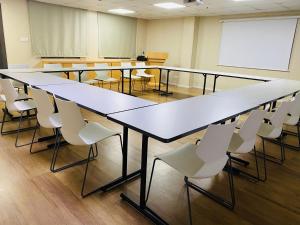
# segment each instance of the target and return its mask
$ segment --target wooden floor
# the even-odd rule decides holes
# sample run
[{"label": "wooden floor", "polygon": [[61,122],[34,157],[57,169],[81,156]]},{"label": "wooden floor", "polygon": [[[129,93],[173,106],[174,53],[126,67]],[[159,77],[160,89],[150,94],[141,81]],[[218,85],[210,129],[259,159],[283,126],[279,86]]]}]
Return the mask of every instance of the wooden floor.
[{"label": "wooden floor", "polygon": [[[52,154],[51,150],[31,155],[28,147],[14,148],[15,135],[0,136],[0,224],[22,224],[39,225],[43,224],[60,225],[94,224],[119,225],[152,224],[148,220],[120,199],[120,193],[125,192],[137,197],[139,190],[139,180],[135,180],[127,185],[107,193],[98,193],[84,199],[80,198],[80,191],[83,178],[84,166],[78,166],[55,174],[48,171]],[[224,208],[202,195],[192,191],[192,214],[195,224],[209,225],[214,224],[231,225],[236,224],[255,225],[293,225],[300,224],[300,153],[288,150],[284,166],[268,163],[268,180],[264,183],[253,183],[242,177],[234,177],[234,183],[236,190],[236,206],[233,212]],[[149,206],[171,224],[188,224],[187,205],[186,193],[183,178],[179,173],[162,163],[158,163],[153,180],[153,184],[149,200]],[[119,176],[121,171],[121,149],[117,138],[112,138],[99,144],[100,152],[98,159],[92,162],[88,176],[88,188],[94,188]],[[152,139],[149,142],[149,172],[150,170],[154,154],[168,152],[186,142],[193,142],[204,133],[198,133],[169,144],[164,144]],[[174,95],[170,97],[162,97],[151,91],[143,93],[135,92],[135,94],[143,98],[159,102],[163,102],[190,97],[201,93],[200,89],[186,89],[173,87]],[[212,179],[206,179],[196,183],[209,190],[229,198],[227,173],[222,173]],[[129,170],[132,171],[139,168],[140,164],[141,135],[130,130],[129,137]],[[82,147],[64,146],[59,156],[59,164],[63,166],[64,163],[87,157],[87,149]],[[83,111],[85,118],[100,122],[110,128],[122,132],[122,127],[87,111]],[[278,145],[267,144],[267,151],[272,154],[278,155],[279,151]],[[25,132],[21,139],[23,143],[29,142],[33,132]],[[253,156],[248,154],[245,158],[251,162],[250,167],[245,169],[253,172]],[[49,142],[33,146],[35,150],[43,149]],[[40,135],[47,135],[52,131],[41,130]],[[296,143],[295,138],[287,138],[288,143]],[[261,149],[261,144],[258,140],[257,147]],[[16,123],[12,123],[9,128],[15,127]],[[36,124],[33,120],[31,124]]]}]

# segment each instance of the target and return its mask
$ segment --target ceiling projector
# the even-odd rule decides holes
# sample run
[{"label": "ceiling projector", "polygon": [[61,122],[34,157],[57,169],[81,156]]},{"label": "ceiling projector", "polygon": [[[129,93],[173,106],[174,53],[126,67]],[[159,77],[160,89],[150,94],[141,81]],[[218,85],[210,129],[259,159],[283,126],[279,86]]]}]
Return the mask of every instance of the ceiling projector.
[{"label": "ceiling projector", "polygon": [[204,4],[204,0],[184,0],[184,4],[189,4],[193,3],[200,4]]}]

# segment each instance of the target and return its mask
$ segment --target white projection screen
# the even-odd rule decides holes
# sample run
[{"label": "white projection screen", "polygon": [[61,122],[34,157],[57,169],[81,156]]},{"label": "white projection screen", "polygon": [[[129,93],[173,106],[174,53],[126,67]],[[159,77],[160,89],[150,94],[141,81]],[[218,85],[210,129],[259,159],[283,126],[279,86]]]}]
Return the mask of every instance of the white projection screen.
[{"label": "white projection screen", "polygon": [[223,27],[222,34],[219,57],[219,65],[236,67],[249,68],[284,71],[289,71],[289,65],[298,18],[281,18],[271,18],[248,20],[233,20],[223,21]]}]

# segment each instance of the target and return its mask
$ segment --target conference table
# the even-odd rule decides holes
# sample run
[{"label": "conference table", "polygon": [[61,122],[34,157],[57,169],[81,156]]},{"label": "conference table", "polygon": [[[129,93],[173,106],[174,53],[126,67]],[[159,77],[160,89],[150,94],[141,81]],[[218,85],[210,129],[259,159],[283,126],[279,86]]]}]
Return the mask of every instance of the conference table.
[{"label": "conference table", "polygon": [[70,79],[70,73],[74,72],[78,73],[78,81],[82,83],[82,76],[83,72],[105,71],[121,71],[121,81],[122,85],[121,88],[121,92],[124,93],[124,71],[129,71],[129,93],[127,94],[131,95],[132,93],[131,87],[132,77],[132,71],[136,70],[137,69],[158,69],[157,66],[109,66],[107,67],[93,67],[71,68],[37,68],[15,69],[2,69],[0,70],[0,74],[15,73],[27,74],[40,72],[41,73],[63,73],[68,77],[66,78]]},{"label": "conference table", "polygon": [[[161,92],[163,96],[164,95],[167,96],[172,94],[173,93],[168,91],[169,87],[169,80],[170,72],[172,71],[189,73],[194,74],[198,74],[202,75],[204,79],[202,91],[202,94],[205,95],[206,91],[207,78],[208,76],[212,76],[214,77],[213,88],[213,92],[215,92],[217,83],[217,79],[220,77],[224,77],[231,78],[247,80],[259,81],[268,82],[266,81],[276,80],[277,78],[258,76],[246,74],[241,74],[225,72],[208,70],[199,69],[185,68],[177,67],[163,66],[159,66],[156,68],[160,70],[159,75],[159,87],[157,91]],[[166,85],[166,89],[165,91],[161,91],[161,76],[163,70],[167,71]]]},{"label": "conference table", "polygon": [[[25,87],[30,86],[44,90],[51,94],[52,94],[59,98],[76,102],[81,107],[102,116],[106,116],[113,113],[136,109],[143,107],[148,107],[157,104],[153,102],[128,95],[126,95],[97,87],[82,83],[47,74],[32,73],[26,75],[18,73],[1,73],[9,78],[16,80],[23,83]],[[95,191],[106,191],[111,189],[139,176],[140,176],[140,169],[129,174],[127,172],[127,163],[128,149],[127,145],[128,141],[128,129],[123,128],[122,167],[122,175],[118,178],[102,186]],[[39,142],[53,138],[52,137],[44,137],[39,139]]]},{"label": "conference table", "polygon": [[[177,101],[160,104],[104,89],[73,81],[51,75],[43,76],[39,73],[24,74],[0,71],[5,76],[19,81],[31,86],[42,89],[60,98],[76,102],[79,106],[105,117],[123,126],[123,145],[122,176],[98,189],[102,191],[107,191],[126,182],[141,175],[139,199],[137,203],[124,193],[121,194],[121,197],[143,214],[157,224],[168,224],[159,215],[147,206],[146,201],[147,164],[148,148],[148,139],[152,138],[165,143],[171,142],[205,129],[211,124],[218,124],[240,115],[289,95],[293,95],[300,90],[300,82],[292,80],[262,78],[262,80],[269,82],[260,83],[232,90],[214,93],[210,95],[198,96]],[[129,128],[142,134],[141,165],[140,169],[130,174],[127,173],[128,135]],[[236,78],[246,78],[241,75]],[[252,79],[256,76],[251,76],[247,78]]]},{"label": "conference table", "polygon": [[222,123],[237,116],[248,112],[261,106],[277,100],[286,96],[296,94],[300,89],[300,82],[287,80],[276,80],[256,85],[252,85],[245,88],[247,90],[244,96],[244,87],[226,92],[222,92],[212,95],[199,96],[182,100],[160,104],[134,110],[108,115],[108,119],[121,125],[126,129],[131,129],[142,134],[141,176],[140,183],[140,189],[139,200],[135,201],[123,192],[120,196],[141,213],[157,224],[168,224],[159,215],[147,206],[146,201],[147,162],[148,150],[148,139],[152,138],[165,143],[171,142],[205,129],[211,124],[217,124]]},{"label": "conference table", "polygon": [[[24,74],[40,72],[43,73],[65,73],[68,79],[70,78],[70,72],[78,72],[78,81],[81,82],[82,80],[81,76],[83,72],[100,71],[121,71],[121,92],[124,93],[124,71],[129,71],[129,90],[128,94],[131,95],[132,93],[131,86],[132,78],[132,71],[140,69],[154,69],[159,70],[159,82],[158,89],[154,89],[162,95],[167,96],[172,94],[172,92],[169,92],[169,79],[171,71],[203,75],[204,79],[202,91],[203,96],[206,92],[207,76],[214,76],[213,88],[213,92],[215,92],[218,78],[223,77],[239,79],[250,80],[268,82],[266,81],[276,80],[277,78],[266,77],[244,74],[231,73],[227,72],[206,70],[200,69],[196,69],[176,67],[166,66],[153,66],[119,66],[97,67],[93,67],[71,68],[49,68],[39,68],[17,69],[4,69],[0,70],[0,74],[11,72],[12,73],[24,73]],[[165,91],[161,89],[162,79],[162,71],[166,71],[166,89]]]}]

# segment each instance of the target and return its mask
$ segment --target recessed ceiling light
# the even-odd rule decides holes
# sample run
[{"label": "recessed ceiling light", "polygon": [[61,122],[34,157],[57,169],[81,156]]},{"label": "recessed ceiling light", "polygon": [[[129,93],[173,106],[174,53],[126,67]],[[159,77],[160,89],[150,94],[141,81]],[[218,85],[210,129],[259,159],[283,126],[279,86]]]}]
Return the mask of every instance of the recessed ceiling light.
[{"label": "recessed ceiling light", "polygon": [[119,14],[131,14],[136,12],[134,11],[120,8],[116,9],[111,9],[107,11],[109,12]]},{"label": "recessed ceiling light", "polygon": [[154,6],[163,8],[168,9],[177,9],[186,7],[187,6],[183,5],[173,2],[162,2],[164,3],[160,3],[154,4]]}]

